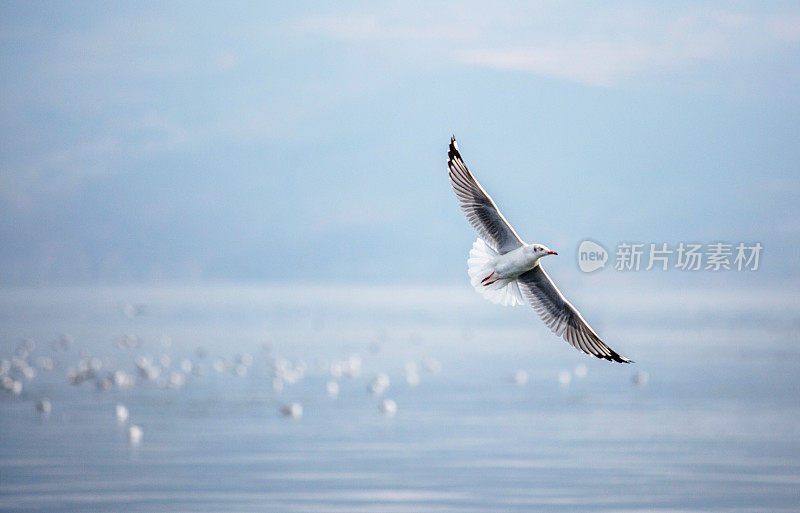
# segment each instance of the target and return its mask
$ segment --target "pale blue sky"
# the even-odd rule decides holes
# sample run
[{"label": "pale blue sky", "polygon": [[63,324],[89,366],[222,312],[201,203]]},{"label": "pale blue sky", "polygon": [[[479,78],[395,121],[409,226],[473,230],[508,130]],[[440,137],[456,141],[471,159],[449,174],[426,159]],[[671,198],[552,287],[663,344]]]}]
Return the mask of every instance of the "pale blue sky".
[{"label": "pale blue sky", "polygon": [[0,6],[0,284],[205,280],[410,282],[464,280],[466,252],[475,236],[458,210],[446,178],[445,153],[449,136],[455,133],[468,164],[524,238],[549,245],[566,256],[553,267],[575,270],[574,249],[585,236],[612,246],[623,239],[651,242],[762,242],[765,247],[763,275],[776,281],[795,276],[800,269],[800,6],[795,3],[573,3],[553,2],[346,4],[220,3],[3,2]]}]

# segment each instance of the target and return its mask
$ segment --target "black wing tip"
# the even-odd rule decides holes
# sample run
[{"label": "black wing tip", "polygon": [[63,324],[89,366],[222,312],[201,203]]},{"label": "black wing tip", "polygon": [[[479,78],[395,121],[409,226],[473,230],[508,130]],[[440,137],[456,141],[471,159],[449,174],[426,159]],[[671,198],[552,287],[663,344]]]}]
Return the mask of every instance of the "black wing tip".
[{"label": "black wing tip", "polygon": [[634,361],[622,356],[606,345],[601,342],[603,349],[607,350],[609,354],[599,354],[592,352],[585,353],[598,358],[617,363],[628,364],[635,363]]},{"label": "black wing tip", "polygon": [[608,348],[611,354],[607,356],[601,356],[605,359],[614,362],[618,363],[627,364],[635,363],[634,361],[624,357],[620,355],[614,351]]},{"label": "black wing tip", "polygon": [[454,134],[451,138],[448,151],[448,159],[451,161],[455,159],[462,160],[457,144]]}]

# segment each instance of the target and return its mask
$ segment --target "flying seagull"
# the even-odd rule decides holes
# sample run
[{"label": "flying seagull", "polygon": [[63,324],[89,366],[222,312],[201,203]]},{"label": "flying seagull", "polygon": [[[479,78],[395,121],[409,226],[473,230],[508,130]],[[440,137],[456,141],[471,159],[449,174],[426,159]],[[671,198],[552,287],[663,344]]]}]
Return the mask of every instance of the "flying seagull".
[{"label": "flying seagull", "polygon": [[460,154],[455,137],[451,137],[448,154],[449,178],[460,205],[468,220],[479,235],[470,252],[468,263],[468,273],[476,290],[490,301],[507,306],[522,305],[527,300],[548,327],[557,335],[562,337],[573,346],[587,354],[606,360],[622,363],[633,362],[620,355],[606,345],[586,322],[578,311],[559,291],[541,266],[539,259],[544,256],[558,254],[541,244],[527,244],[523,242],[501,213],[495,203],[467,168]]}]

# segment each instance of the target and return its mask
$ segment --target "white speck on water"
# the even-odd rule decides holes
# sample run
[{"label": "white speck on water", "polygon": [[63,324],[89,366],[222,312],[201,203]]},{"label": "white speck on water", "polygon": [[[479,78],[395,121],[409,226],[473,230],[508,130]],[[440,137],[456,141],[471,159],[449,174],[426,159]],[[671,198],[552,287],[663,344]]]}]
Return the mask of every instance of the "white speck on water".
[{"label": "white speck on water", "polygon": [[409,360],[405,364],[405,379],[407,383],[411,386],[417,386],[420,380],[419,375],[419,368],[418,364],[414,361]]},{"label": "white speck on water", "polygon": [[356,378],[361,375],[362,365],[362,361],[360,356],[356,354],[352,354],[345,363],[342,370],[345,375],[350,378]]},{"label": "white speck on water", "polygon": [[395,401],[391,399],[384,399],[380,404],[379,409],[384,415],[391,416],[395,415],[397,409],[397,405]]},{"label": "white speck on water", "polygon": [[287,417],[296,418],[302,417],[303,413],[303,409],[300,403],[295,402],[282,406],[280,410],[283,415]]},{"label": "white speck on water", "polygon": [[380,373],[368,384],[368,389],[373,395],[380,396],[390,384],[390,380],[388,375],[384,373]]},{"label": "white speck on water", "polygon": [[118,370],[113,373],[112,378],[115,385],[120,388],[128,387],[134,384],[135,380],[133,376],[121,370]]},{"label": "white speck on water", "polygon": [[215,372],[220,373],[222,373],[226,371],[228,366],[226,361],[222,358],[216,358],[213,363],[212,366]]},{"label": "white speck on water", "polygon": [[135,425],[131,425],[128,430],[128,435],[130,443],[135,445],[139,443],[143,436],[143,430],[139,426]]},{"label": "white speck on water", "polygon": [[644,371],[638,371],[634,373],[631,379],[632,383],[638,386],[644,386],[648,383],[649,379],[649,374]]},{"label": "white speck on water", "polygon": [[38,412],[45,416],[50,414],[52,407],[52,405],[48,398],[44,398],[37,402],[36,408]]},{"label": "white speck on water", "polygon": [[511,377],[511,381],[515,384],[520,386],[526,384],[528,380],[528,373],[524,370],[521,369],[514,372]]},{"label": "white speck on water", "polygon": [[442,369],[441,365],[439,361],[432,357],[427,357],[422,360],[422,364],[425,369],[429,372],[433,374],[438,374]]},{"label": "white speck on water", "polygon": [[127,407],[120,403],[118,403],[115,408],[116,419],[121,423],[125,422],[129,416],[129,411]]},{"label": "white speck on water", "polygon": [[113,385],[113,381],[111,377],[108,376],[100,378],[97,378],[96,383],[96,388],[101,391],[105,391],[111,389]]},{"label": "white speck on water", "polygon": [[331,380],[326,383],[326,390],[328,395],[332,398],[334,398],[338,396],[339,392],[339,386],[337,382],[332,380]]},{"label": "white speck on water", "polygon": [[140,377],[147,380],[156,380],[159,376],[161,372],[160,367],[154,365],[148,356],[141,355],[136,358],[135,363]]},{"label": "white speck on water", "polygon": [[103,366],[103,363],[101,359],[97,357],[92,357],[89,361],[89,367],[92,371],[96,372],[101,370]]},{"label": "white speck on water", "polygon": [[169,389],[180,388],[185,384],[186,380],[186,375],[182,372],[174,371],[168,376],[159,381],[159,386],[163,389]]}]

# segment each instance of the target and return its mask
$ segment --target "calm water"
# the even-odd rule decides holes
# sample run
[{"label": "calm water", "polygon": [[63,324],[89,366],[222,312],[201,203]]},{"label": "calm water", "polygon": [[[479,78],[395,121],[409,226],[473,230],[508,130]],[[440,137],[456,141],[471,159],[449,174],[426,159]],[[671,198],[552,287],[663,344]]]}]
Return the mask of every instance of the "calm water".
[{"label": "calm water", "polygon": [[[578,302],[612,347],[638,362],[628,367],[589,359],[549,334],[530,311],[492,306],[465,288],[402,288],[200,287],[172,289],[133,288],[13,290],[0,291],[0,357],[10,362],[22,343],[31,349],[25,358],[37,375],[26,379],[19,365],[6,373],[24,386],[19,395],[0,390],[0,509],[8,511],[306,511],[310,512],[575,511],[800,511],[800,308],[792,291],[748,291],[738,294],[665,293],[650,297],[621,295],[602,303],[578,296]],[[135,384],[101,390],[96,383],[116,370],[135,377]],[[94,376],[77,385],[69,384],[67,374],[96,356]],[[140,376],[135,360],[145,355],[161,373],[151,381]],[[379,397],[367,389],[380,372],[391,382]],[[303,405],[301,418],[286,418],[279,408],[294,401]],[[398,404],[395,416],[384,415],[378,407],[387,397]],[[136,445],[129,441],[128,428],[141,425],[144,438]],[[37,412],[35,404],[46,396],[53,406],[48,416]],[[114,414],[118,402],[129,408],[130,418],[120,423]],[[527,383],[516,384],[510,378],[518,370],[527,372]],[[326,394],[327,381],[338,382],[338,398]],[[405,376],[417,367],[418,385],[409,384]],[[54,359],[55,369],[43,370],[42,356]],[[52,347],[65,333],[69,349]],[[342,366],[355,376],[337,376]]]}]

